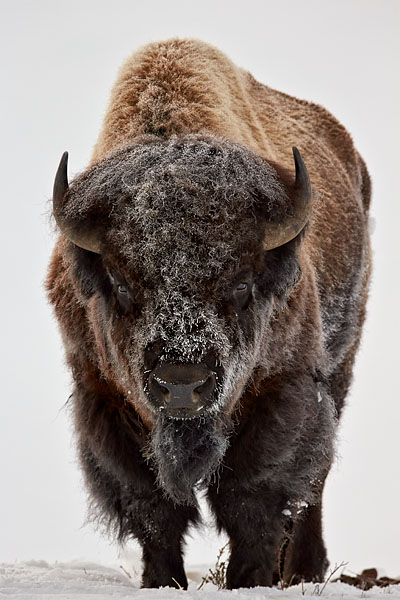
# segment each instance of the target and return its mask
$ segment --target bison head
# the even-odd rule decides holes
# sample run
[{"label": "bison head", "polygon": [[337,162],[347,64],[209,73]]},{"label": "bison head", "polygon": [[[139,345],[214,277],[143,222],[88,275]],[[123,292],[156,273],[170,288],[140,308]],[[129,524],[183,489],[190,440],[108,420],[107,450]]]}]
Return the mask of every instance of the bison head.
[{"label": "bison head", "polygon": [[152,458],[155,462],[161,485],[176,501],[189,501],[193,486],[199,481],[206,481],[215,470],[226,449],[231,417],[256,370],[268,367],[268,333],[272,316],[298,278],[299,268],[295,252],[296,238],[309,219],[311,207],[311,190],[307,172],[299,153],[294,149],[296,177],[236,144],[210,136],[187,136],[166,140],[148,137],[115,151],[67,185],[67,154],[62,158],[54,186],[54,217],[68,241],[77,294],[85,307],[99,368],[105,378],[111,380],[150,425]]}]

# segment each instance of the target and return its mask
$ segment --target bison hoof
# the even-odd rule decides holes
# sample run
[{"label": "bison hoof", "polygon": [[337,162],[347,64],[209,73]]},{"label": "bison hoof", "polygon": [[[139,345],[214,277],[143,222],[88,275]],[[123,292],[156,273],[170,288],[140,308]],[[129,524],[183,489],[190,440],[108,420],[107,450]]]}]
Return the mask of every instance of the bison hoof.
[{"label": "bison hoof", "polygon": [[228,568],[227,573],[227,589],[247,588],[260,586],[265,587],[272,587],[272,574],[263,567],[256,567],[243,565],[240,569]]},{"label": "bison hoof", "polygon": [[182,571],[173,575],[165,572],[161,573],[152,572],[149,570],[143,573],[142,583],[141,588],[155,588],[168,587],[182,589],[186,590],[188,586],[186,575]]}]

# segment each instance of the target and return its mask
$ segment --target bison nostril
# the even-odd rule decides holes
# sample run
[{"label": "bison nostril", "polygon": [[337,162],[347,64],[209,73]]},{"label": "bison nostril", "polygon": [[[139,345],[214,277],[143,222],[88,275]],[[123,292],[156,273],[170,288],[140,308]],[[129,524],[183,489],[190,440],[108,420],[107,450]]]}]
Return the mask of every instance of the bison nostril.
[{"label": "bison nostril", "polygon": [[170,401],[171,396],[170,392],[167,388],[160,384],[159,385],[163,398],[166,403],[169,403]]},{"label": "bison nostril", "polygon": [[201,398],[206,398],[212,395],[215,387],[215,376],[211,373],[204,381],[200,382],[198,386],[193,389],[193,395],[196,399],[196,401]]},{"label": "bison nostril", "polygon": [[157,378],[153,373],[150,377],[150,387],[152,394],[153,398],[155,398],[159,403],[164,404],[169,404],[171,396],[169,389],[164,385],[162,381]]},{"label": "bison nostril", "polygon": [[157,405],[159,409],[165,409],[172,415],[176,412],[181,413],[183,411],[189,416],[197,413],[212,402],[214,390],[216,385],[215,376],[208,368],[203,365],[177,364],[162,363],[157,366],[149,376],[149,389],[152,401]]}]

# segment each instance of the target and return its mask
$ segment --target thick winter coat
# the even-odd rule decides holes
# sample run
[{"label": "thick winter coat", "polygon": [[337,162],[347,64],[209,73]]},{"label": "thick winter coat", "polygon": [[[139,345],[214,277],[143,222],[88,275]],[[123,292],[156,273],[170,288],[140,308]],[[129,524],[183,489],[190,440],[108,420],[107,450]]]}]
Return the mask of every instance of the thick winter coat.
[{"label": "thick winter coat", "polygon": [[288,582],[323,578],[328,563],[321,531],[321,494],[334,452],[335,431],[348,388],[365,313],[370,257],[367,225],[370,190],[368,173],[346,130],[324,108],[267,88],[211,46],[194,40],[172,40],[145,46],[126,62],[114,87],[104,124],[89,168],[68,185],[66,153],[62,159],[54,183],[54,215],[60,230],[46,285],[59,322],[74,383],[72,402],[79,454],[91,499],[91,515],[122,541],[135,536],[143,546],[143,586],[187,585],[182,558],[183,537],[190,523],[199,520],[195,491],[204,487],[219,528],[228,533],[232,547],[227,574],[227,587],[270,585],[281,576]]}]

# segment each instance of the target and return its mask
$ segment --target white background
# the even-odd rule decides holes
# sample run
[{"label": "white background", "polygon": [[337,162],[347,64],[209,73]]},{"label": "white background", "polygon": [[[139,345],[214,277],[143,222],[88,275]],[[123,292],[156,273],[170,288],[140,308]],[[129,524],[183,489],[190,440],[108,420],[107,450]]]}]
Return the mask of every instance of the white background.
[{"label": "white background", "polygon": [[[340,431],[339,459],[330,477],[325,496],[325,534],[331,563],[348,561],[350,571],[380,565],[392,576],[400,574],[399,383],[399,243],[399,118],[400,0],[198,0],[137,1],[133,0],[0,1],[1,121],[1,227],[0,244],[1,276],[0,527],[0,562],[29,559],[65,560],[80,556],[106,561],[115,560],[118,550],[88,526],[82,528],[85,514],[85,497],[75,459],[68,411],[61,409],[70,392],[70,380],[64,364],[61,341],[42,288],[54,235],[49,219],[49,203],[55,171],[62,151],[70,150],[70,175],[86,168],[102,120],[111,86],[122,61],[142,43],[173,36],[196,37],[213,43],[264,83],[291,94],[323,104],[349,129],[369,168],[374,186],[373,211],[377,226],[373,236],[374,271],[367,323],[355,374],[355,380]],[[207,535],[188,541],[188,562],[213,562],[221,540],[208,541]]]}]

